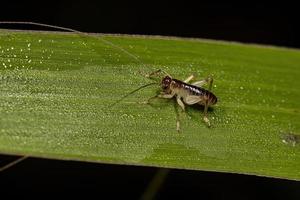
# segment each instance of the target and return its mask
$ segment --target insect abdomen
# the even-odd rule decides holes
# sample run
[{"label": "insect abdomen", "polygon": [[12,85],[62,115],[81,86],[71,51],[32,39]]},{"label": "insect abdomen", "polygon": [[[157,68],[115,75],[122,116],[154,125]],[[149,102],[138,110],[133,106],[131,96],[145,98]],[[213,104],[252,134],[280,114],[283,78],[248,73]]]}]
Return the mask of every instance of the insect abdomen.
[{"label": "insect abdomen", "polygon": [[211,92],[207,90],[206,89],[191,85],[193,87],[190,87],[190,94],[192,95],[196,95],[202,98],[202,99],[206,99],[207,100],[209,105],[213,105],[217,103],[217,97]]},{"label": "insect abdomen", "polygon": [[191,85],[183,82],[179,80],[173,79],[174,83],[175,82],[174,86],[180,90],[184,90],[190,95],[195,95],[200,97],[200,98],[208,100],[208,104],[211,105],[213,105],[217,103],[217,97],[211,92],[203,88],[195,86],[196,85]]},{"label": "insect abdomen", "polygon": [[210,105],[213,105],[217,103],[217,97],[211,92],[206,90],[206,96]]}]

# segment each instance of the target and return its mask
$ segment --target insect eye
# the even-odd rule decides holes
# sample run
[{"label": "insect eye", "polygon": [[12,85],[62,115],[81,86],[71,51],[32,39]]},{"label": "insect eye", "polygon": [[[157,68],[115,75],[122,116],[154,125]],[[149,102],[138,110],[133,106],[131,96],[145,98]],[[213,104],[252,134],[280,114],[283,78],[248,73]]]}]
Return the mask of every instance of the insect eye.
[{"label": "insect eye", "polygon": [[171,81],[170,77],[166,76],[162,81],[162,89],[164,89],[164,90],[168,89],[168,88],[170,85]]}]

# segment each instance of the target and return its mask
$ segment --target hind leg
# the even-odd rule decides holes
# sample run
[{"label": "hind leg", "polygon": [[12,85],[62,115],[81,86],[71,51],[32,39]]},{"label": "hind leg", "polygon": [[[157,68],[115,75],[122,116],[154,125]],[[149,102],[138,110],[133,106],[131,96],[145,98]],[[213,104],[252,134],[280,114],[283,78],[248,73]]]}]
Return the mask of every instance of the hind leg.
[{"label": "hind leg", "polygon": [[204,113],[203,120],[209,128],[211,126],[210,122],[208,118],[208,103],[207,100],[204,106]]},{"label": "hind leg", "polygon": [[212,77],[208,77],[202,80],[198,81],[197,81],[191,84],[199,87],[201,87],[206,84],[208,84],[208,90],[210,91],[212,87],[213,82],[213,78]]},{"label": "hind leg", "polygon": [[185,83],[188,83],[195,78],[194,75],[190,75],[187,79],[184,80]]}]

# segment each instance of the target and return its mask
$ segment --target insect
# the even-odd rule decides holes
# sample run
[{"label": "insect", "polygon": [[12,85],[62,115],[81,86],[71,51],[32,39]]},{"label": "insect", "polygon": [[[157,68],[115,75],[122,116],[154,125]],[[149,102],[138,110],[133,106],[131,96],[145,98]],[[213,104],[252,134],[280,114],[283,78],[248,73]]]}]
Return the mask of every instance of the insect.
[{"label": "insect", "polygon": [[[198,104],[204,106],[204,113],[203,120],[209,128],[211,126],[210,122],[208,118],[208,110],[209,106],[215,105],[217,102],[217,98],[211,91],[213,80],[212,76],[199,81],[194,82],[190,84],[189,83],[195,78],[194,75],[189,76],[186,80],[182,81],[177,79],[172,78],[168,73],[158,70],[148,75],[149,79],[156,75],[162,72],[166,74],[161,80],[160,84],[162,91],[155,96],[148,99],[147,103],[154,98],[163,98],[170,99],[175,97],[178,104],[185,112],[185,104],[189,105]],[[208,90],[204,89],[202,86],[208,83]],[[180,128],[179,120],[177,120],[177,132]]]}]

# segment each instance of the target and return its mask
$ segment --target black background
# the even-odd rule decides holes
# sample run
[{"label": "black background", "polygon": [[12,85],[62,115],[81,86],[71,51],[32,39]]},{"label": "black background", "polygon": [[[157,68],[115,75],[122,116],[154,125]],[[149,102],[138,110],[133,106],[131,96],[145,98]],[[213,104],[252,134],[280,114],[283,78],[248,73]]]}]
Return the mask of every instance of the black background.
[{"label": "black background", "polygon": [[[90,200],[93,196],[97,199],[139,199],[142,195],[158,169],[151,167],[138,167],[122,165],[115,165],[88,163],[72,161],[62,161],[32,158],[28,159],[0,173],[0,178],[1,198],[6,196],[11,198],[16,196],[21,197],[54,198],[58,198],[65,194],[68,197],[83,197]],[[209,172],[172,169],[168,174],[165,181],[156,194],[156,199],[241,199],[245,200],[260,199],[293,199],[298,200],[300,196],[299,190],[300,186],[300,182],[278,179],[236,174]],[[16,157],[8,156],[0,156],[1,166],[16,159]]]},{"label": "black background", "polygon": [[40,22],[68,27],[88,32],[116,33],[165,35],[217,39],[276,45],[292,47],[300,47],[299,12],[299,6],[294,3],[286,2],[274,3],[251,3],[247,2],[231,4],[227,2],[225,3],[211,3],[200,1],[197,3],[185,2],[175,3],[175,1],[154,3],[154,1],[140,1],[140,3],[129,3],[125,1],[80,1],[39,1],[35,2],[27,1],[21,1],[19,4],[12,1],[3,1],[1,5],[0,20],[29,21]]},{"label": "black background", "polygon": [[[157,3],[149,1],[143,1],[136,3],[109,1],[86,2],[56,1],[39,1],[35,2],[25,1],[18,3],[11,1],[1,3],[0,21],[31,21],[63,26],[89,32],[116,33],[194,37],[277,45],[298,48],[300,47],[298,15],[299,16],[298,6],[287,2],[275,3],[248,3],[238,4],[201,2],[197,4],[189,3]],[[1,195],[7,194],[11,196],[17,195],[22,196],[34,195],[42,197],[47,196],[59,197],[58,194],[67,194],[73,196],[83,195],[87,197],[96,194],[95,198],[108,197],[138,199],[141,195],[156,172],[158,168],[142,167],[137,167],[50,160],[29,158],[21,163],[1,173],[0,181]],[[160,199],[172,198],[179,199],[187,198],[226,199],[259,199],[263,198],[300,199],[300,182],[284,180],[252,176],[208,172],[181,170],[172,170],[156,197]],[[0,156],[1,166],[11,161],[16,157],[6,156]],[[9,27],[17,28],[43,29],[41,28],[15,25]]]}]

